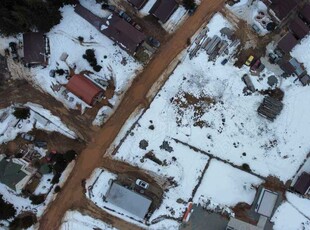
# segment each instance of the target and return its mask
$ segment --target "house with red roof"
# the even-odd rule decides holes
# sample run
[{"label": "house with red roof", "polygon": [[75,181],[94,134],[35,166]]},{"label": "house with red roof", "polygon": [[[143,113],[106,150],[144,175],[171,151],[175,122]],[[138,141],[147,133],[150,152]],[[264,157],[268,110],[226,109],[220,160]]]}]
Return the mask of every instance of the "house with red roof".
[{"label": "house with red roof", "polygon": [[85,76],[82,74],[77,74],[73,76],[72,76],[66,86],[67,90],[78,97],[82,100],[89,105],[93,105],[101,98],[103,94],[103,90],[89,79]]}]

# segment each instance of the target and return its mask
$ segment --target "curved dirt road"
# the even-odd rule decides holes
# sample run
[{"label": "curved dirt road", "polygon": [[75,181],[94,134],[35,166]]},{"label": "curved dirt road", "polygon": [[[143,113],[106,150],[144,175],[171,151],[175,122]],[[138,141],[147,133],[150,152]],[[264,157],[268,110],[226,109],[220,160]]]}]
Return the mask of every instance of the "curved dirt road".
[{"label": "curved dirt road", "polygon": [[[172,61],[187,45],[188,39],[217,11],[222,7],[224,0],[202,0],[201,4],[193,16],[189,17],[181,27],[177,31],[160,49],[156,55],[141,74],[137,77],[130,88],[127,92],[115,113],[101,129],[96,133],[92,142],[88,144],[87,148],[81,153],[72,172],[67,181],[55,200],[50,205],[47,211],[40,220],[40,229],[45,230],[54,229],[58,229],[61,223],[62,218],[65,212],[69,209],[78,208],[83,206],[83,190],[81,184],[82,180],[89,177],[92,172],[96,167],[100,167],[103,160],[103,156],[119,132],[122,126],[133,111],[142,103],[145,107],[146,96],[151,87],[159,78]],[[112,224],[121,229],[133,229],[134,227],[130,225],[126,225],[124,221],[112,217]],[[167,80],[168,76],[164,78]]]}]

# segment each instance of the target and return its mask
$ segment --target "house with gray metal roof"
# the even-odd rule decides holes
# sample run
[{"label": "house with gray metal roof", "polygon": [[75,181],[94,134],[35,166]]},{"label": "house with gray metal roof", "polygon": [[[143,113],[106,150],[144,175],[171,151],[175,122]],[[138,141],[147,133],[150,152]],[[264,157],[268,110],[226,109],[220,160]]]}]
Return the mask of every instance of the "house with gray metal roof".
[{"label": "house with gray metal roof", "polygon": [[118,207],[123,209],[137,217],[144,219],[145,215],[148,213],[152,200],[136,192],[126,188],[122,186],[115,182],[111,184],[111,186],[106,195],[106,201],[117,206]]},{"label": "house with gray metal roof", "polygon": [[262,188],[257,204],[256,203],[255,211],[260,214],[269,218],[273,213],[274,208],[278,198],[278,193]]},{"label": "house with gray metal roof", "polygon": [[26,164],[22,164],[18,159],[5,159],[2,155],[0,162],[0,183],[4,184],[8,187],[17,192],[20,193],[25,186],[26,186],[31,177],[33,173],[29,170],[26,169]]}]

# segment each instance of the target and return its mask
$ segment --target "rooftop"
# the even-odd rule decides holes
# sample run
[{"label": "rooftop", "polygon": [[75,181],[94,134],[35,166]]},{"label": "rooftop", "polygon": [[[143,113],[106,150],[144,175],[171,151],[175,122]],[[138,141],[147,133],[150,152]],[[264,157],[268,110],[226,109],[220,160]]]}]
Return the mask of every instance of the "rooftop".
[{"label": "rooftop", "polygon": [[31,32],[27,33],[24,33],[23,35],[24,55],[24,59],[25,63],[32,64],[44,64],[45,62],[45,41],[44,34],[40,32]]},{"label": "rooftop", "polygon": [[96,85],[90,80],[88,78],[81,74],[77,74],[73,76],[72,76],[66,86],[67,89],[72,93],[83,100],[85,102],[90,105],[93,105],[95,101],[94,102],[95,99],[103,90]]},{"label": "rooftop", "polygon": [[12,162],[14,161],[9,161],[5,159],[2,159],[0,162],[0,182],[4,184],[10,188],[14,190],[16,190],[16,184],[17,184],[23,179],[27,176],[27,174],[21,170],[23,166],[19,164]]},{"label": "rooftop", "polygon": [[148,0],[128,0],[129,4],[130,3],[138,9],[140,9],[146,4]]},{"label": "rooftop", "polygon": [[107,18],[101,18],[97,16],[87,9],[80,5],[75,6],[75,12],[91,24],[98,30],[113,41],[117,42],[120,47],[130,53],[134,53],[139,45],[144,41],[146,37],[143,33],[139,31],[134,27],[116,14],[112,14]]},{"label": "rooftop", "polygon": [[289,15],[289,14],[297,5],[297,4],[296,0],[269,0],[271,1],[271,5],[270,6],[271,10],[275,13],[276,17],[280,20],[282,20]]},{"label": "rooftop", "polygon": [[296,35],[298,39],[302,39],[303,38],[309,33],[310,29],[300,18],[297,17],[291,22],[289,27],[292,32]]},{"label": "rooftop", "polygon": [[282,50],[284,53],[288,53],[295,47],[298,42],[298,41],[290,32],[288,33],[282,37],[278,44],[278,48]]},{"label": "rooftop", "polygon": [[300,12],[300,13],[304,20],[308,23],[310,23],[310,4],[308,3],[306,4],[305,4],[301,11]]},{"label": "rooftop", "polygon": [[310,174],[305,172],[303,172],[296,182],[294,186],[293,186],[295,190],[301,194],[305,194],[309,188],[310,186]]},{"label": "rooftop", "polygon": [[256,206],[255,211],[260,214],[267,217],[271,217],[275,205],[278,197],[278,194],[264,188],[261,191],[261,193]]},{"label": "rooftop", "polygon": [[106,195],[106,200],[111,203],[129,212],[142,219],[144,219],[145,216],[148,212],[150,206],[152,202],[151,200],[145,197],[140,194],[126,188],[114,182],[110,188]]},{"label": "rooftop", "polygon": [[102,28],[101,32],[112,40],[117,42],[118,44],[119,42],[120,47],[124,49],[130,53],[134,53],[139,45],[144,41],[146,37],[143,33],[139,31],[134,27],[116,14],[112,14],[105,20],[105,24],[106,28]]},{"label": "rooftop", "polygon": [[170,17],[173,13],[178,7],[178,3],[174,0],[157,0],[149,12],[152,14],[162,22],[165,23]]}]

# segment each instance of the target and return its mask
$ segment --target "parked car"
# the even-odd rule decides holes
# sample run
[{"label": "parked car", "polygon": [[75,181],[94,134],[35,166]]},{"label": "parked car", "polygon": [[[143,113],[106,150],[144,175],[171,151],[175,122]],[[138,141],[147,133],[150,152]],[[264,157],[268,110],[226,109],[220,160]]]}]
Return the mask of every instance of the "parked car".
[{"label": "parked car", "polygon": [[125,11],[120,11],[119,14],[119,16],[123,18],[124,19],[129,23],[133,20],[131,18],[128,14],[127,15]]},{"label": "parked car", "polygon": [[39,147],[40,148],[46,148],[47,146],[47,142],[45,141],[38,140],[34,142],[35,146]]},{"label": "parked car", "polygon": [[136,181],[136,185],[137,185],[145,189],[148,189],[149,188],[149,184],[146,182],[140,179],[137,179]]},{"label": "parked car", "polygon": [[148,37],[147,41],[151,46],[159,48],[160,46],[160,42],[156,39],[153,37]]},{"label": "parked car", "polygon": [[252,71],[256,71],[260,65],[261,63],[260,59],[257,59],[253,65],[251,66],[250,70]]},{"label": "parked car", "polygon": [[223,60],[222,60],[221,64],[224,65],[228,62],[228,59],[226,58]]},{"label": "parked car", "polygon": [[36,138],[32,135],[26,133],[22,133],[21,136],[24,140],[29,141],[34,141],[35,139]]},{"label": "parked car", "polygon": [[245,63],[245,65],[250,66],[254,59],[254,56],[250,55]]},{"label": "parked car", "polygon": [[261,30],[260,29],[255,23],[254,25],[253,23],[252,28],[256,33],[260,33]]}]

